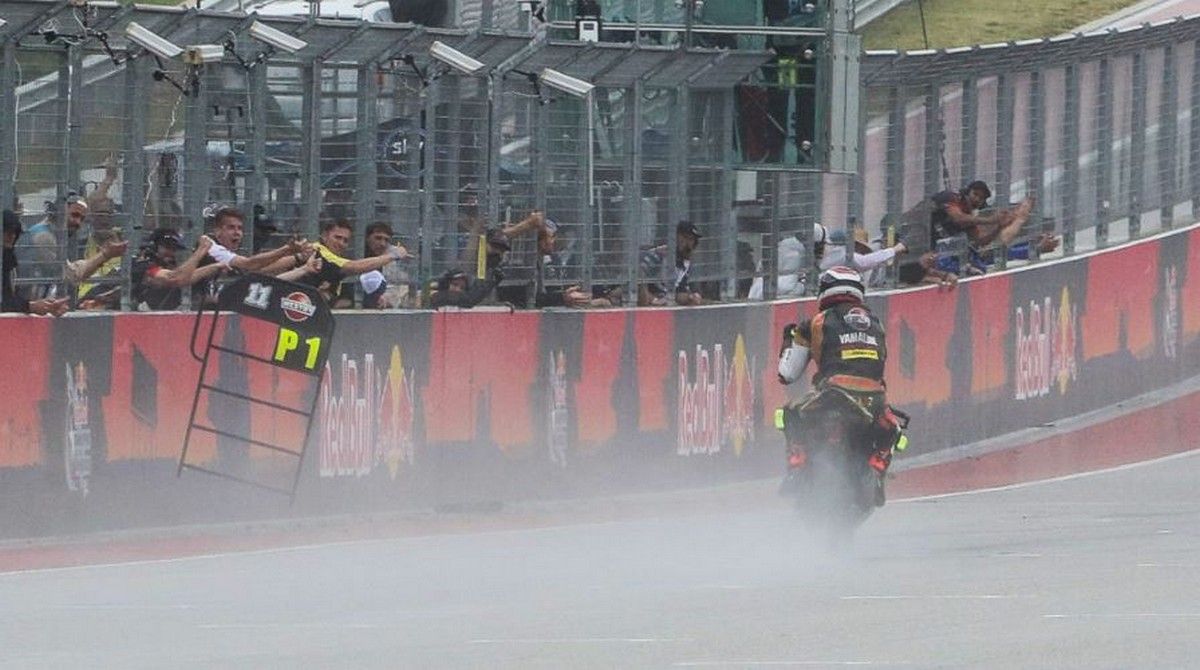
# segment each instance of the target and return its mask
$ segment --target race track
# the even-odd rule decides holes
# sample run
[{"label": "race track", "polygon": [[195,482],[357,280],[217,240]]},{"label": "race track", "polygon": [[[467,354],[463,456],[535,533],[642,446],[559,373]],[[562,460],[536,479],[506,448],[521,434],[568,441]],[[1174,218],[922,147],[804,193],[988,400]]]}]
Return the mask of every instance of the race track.
[{"label": "race track", "polygon": [[1193,453],[1096,475],[1003,490],[891,504],[867,523],[854,547],[842,553],[816,549],[764,485],[761,512],[654,519],[517,531],[409,538],[132,564],[0,574],[0,666],[29,668],[300,667],[452,668],[889,667],[1185,667],[1200,657],[1200,493],[1200,455]]}]

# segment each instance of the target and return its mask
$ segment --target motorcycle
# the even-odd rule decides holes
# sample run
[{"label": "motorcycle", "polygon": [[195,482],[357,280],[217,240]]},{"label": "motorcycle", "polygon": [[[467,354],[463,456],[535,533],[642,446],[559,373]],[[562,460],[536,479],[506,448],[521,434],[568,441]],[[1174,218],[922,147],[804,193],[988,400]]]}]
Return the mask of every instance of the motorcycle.
[{"label": "motorcycle", "polygon": [[[839,388],[831,386],[820,390],[796,406],[778,409],[775,422],[787,440],[789,469],[779,493],[793,499],[797,511],[809,527],[834,539],[847,539],[884,500],[883,479],[888,463],[881,459],[875,440],[878,435],[873,414],[853,395]],[[901,433],[897,450],[902,450],[907,440],[902,431],[907,427],[910,417],[893,409]]]}]

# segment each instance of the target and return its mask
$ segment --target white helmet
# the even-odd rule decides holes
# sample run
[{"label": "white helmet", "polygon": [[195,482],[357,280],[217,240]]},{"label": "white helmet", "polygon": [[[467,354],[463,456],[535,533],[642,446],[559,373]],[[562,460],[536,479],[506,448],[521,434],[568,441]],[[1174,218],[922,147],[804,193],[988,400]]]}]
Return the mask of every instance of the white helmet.
[{"label": "white helmet", "polygon": [[865,289],[860,273],[855,269],[845,266],[836,266],[825,271],[820,275],[818,291],[819,302],[823,304],[828,299],[838,296],[848,296],[860,302],[864,300]]}]

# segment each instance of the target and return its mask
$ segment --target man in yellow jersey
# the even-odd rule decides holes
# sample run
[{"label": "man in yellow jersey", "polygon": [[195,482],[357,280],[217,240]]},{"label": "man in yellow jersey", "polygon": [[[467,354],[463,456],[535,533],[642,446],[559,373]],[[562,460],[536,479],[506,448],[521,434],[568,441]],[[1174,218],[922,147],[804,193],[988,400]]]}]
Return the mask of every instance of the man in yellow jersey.
[{"label": "man in yellow jersey", "polygon": [[[393,262],[410,257],[409,253],[403,246],[391,245],[380,255],[362,259],[347,259],[344,255],[350,247],[353,234],[351,224],[344,220],[339,220],[324,225],[318,242],[312,246],[320,261],[318,271],[305,273],[298,281],[317,287],[333,308],[343,308],[352,306],[352,289],[346,289],[343,280],[349,277],[377,271]],[[297,266],[302,265],[302,260],[297,259]]]}]

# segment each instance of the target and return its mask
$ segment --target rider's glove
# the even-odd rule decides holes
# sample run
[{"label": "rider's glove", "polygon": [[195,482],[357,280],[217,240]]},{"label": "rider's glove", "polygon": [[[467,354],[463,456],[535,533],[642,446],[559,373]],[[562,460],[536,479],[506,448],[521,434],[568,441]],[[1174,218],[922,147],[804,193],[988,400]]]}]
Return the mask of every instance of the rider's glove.
[{"label": "rider's glove", "polygon": [[793,344],[795,335],[798,330],[798,325],[793,323],[784,327],[783,332],[783,345],[785,348]]}]

